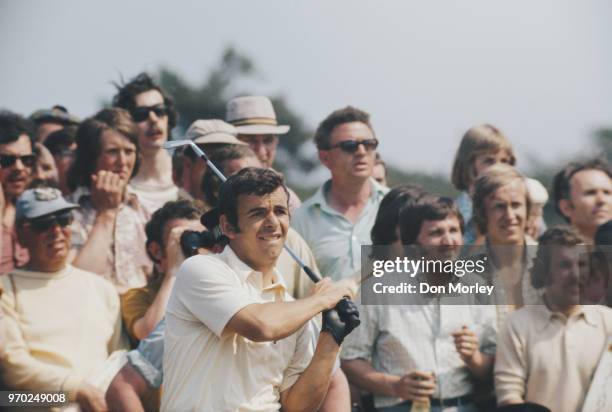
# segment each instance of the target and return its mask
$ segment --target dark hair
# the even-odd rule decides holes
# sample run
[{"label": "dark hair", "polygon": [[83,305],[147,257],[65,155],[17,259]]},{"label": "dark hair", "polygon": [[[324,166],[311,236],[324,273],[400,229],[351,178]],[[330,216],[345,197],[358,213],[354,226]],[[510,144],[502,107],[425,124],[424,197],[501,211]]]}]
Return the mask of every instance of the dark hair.
[{"label": "dark hair", "polygon": [[34,148],[33,135],[33,130],[31,122],[26,119],[22,116],[16,113],[6,110],[2,110],[0,113],[0,145],[9,144],[15,142],[23,135],[27,135],[33,148]]},{"label": "dark hair", "polygon": [[425,193],[421,187],[409,184],[399,186],[389,191],[381,201],[371,233],[372,245],[389,245],[398,240],[400,213],[407,204],[417,201]]},{"label": "dark hair", "polygon": [[100,111],[94,116],[83,121],[80,125],[77,130],[76,138],[77,146],[75,159],[69,171],[67,181],[69,188],[74,191],[79,186],[90,187],[90,180],[96,166],[96,161],[100,155],[102,147],[101,142],[102,133],[108,130],[113,130],[125,136],[136,148],[136,160],[132,176],[136,175],[140,161],[140,158],[136,127],[130,115],[126,110],[118,108],[108,108]]},{"label": "dark hair", "polygon": [[289,200],[289,193],[285,185],[283,176],[270,169],[248,167],[229,177],[227,181],[222,184],[219,190],[218,208],[219,212],[219,216],[225,215],[228,223],[238,229],[238,200],[240,195],[247,195],[264,196],[272,193],[281,186],[287,195],[287,200]]},{"label": "dark hair", "polygon": [[400,213],[400,235],[403,244],[410,245],[415,244],[420,232],[423,223],[428,220],[437,221],[442,220],[451,215],[455,215],[459,220],[461,232],[464,233],[464,222],[462,216],[453,200],[449,198],[433,195],[425,194],[415,201],[407,204]]},{"label": "dark hair", "polygon": [[559,206],[560,201],[563,199],[570,199],[570,180],[576,173],[587,170],[598,170],[604,172],[612,179],[612,170],[609,164],[603,159],[599,158],[589,159],[590,160],[572,162],[567,165],[554,176],[552,191],[555,209],[567,222],[569,222],[569,218],[563,214]]},{"label": "dark hair", "polygon": [[76,141],[76,135],[77,127],[73,126],[68,126],[61,129],[53,132],[48,135],[43,144],[54,156],[65,150],[69,149]]},{"label": "dark hair", "polygon": [[173,99],[163,91],[163,90],[152,78],[148,73],[144,72],[131,79],[128,83],[122,84],[115,84],[118,93],[113,97],[112,103],[114,107],[122,108],[131,112],[136,108],[135,101],[135,97],[140,94],[152,90],[157,90],[162,96],[166,107],[168,111],[168,125],[170,130],[176,126],[178,119],[178,114],[175,108]]},{"label": "dark hair", "polygon": [[[173,219],[184,219],[195,220],[199,219],[201,212],[192,201],[186,200],[180,200],[176,201],[170,201],[166,203],[160,208],[155,211],[145,226],[145,231],[147,238],[146,242],[147,250],[149,245],[153,242],[158,243],[162,248],[164,245],[163,236],[166,224]],[[149,256],[154,260],[152,256]]]},{"label": "dark hair", "polygon": [[315,133],[314,140],[316,147],[320,150],[326,150],[329,148],[331,140],[331,135],[335,127],[345,123],[356,122],[360,122],[366,124],[372,132],[374,134],[373,128],[370,122],[370,115],[366,112],[351,106],[346,107],[335,111],[325,118],[319,125]]},{"label": "dark hair", "polygon": [[558,226],[547,229],[538,239],[538,247],[536,255],[533,260],[533,265],[531,271],[531,282],[533,287],[537,289],[541,288],[549,284],[550,280],[549,276],[552,251],[555,247],[564,246],[575,246],[585,242],[572,228],[565,226]]},{"label": "dark hair", "polygon": [[[213,164],[227,177],[229,174],[226,168],[228,163],[233,160],[241,159],[250,157],[257,158],[255,153],[246,145],[237,145],[231,144],[217,150],[212,153],[209,157]],[[218,192],[222,181],[214,172],[211,168],[207,168],[201,182],[201,190],[208,205],[215,206],[218,201]]]}]

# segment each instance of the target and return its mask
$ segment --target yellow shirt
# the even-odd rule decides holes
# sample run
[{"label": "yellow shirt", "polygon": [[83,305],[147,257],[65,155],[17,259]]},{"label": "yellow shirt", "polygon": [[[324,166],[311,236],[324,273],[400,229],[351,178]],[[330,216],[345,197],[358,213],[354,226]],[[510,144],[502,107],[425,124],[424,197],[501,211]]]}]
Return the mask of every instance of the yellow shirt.
[{"label": "yellow shirt", "polygon": [[559,312],[552,312],[544,305],[532,305],[524,307],[509,315],[498,340],[495,368],[495,387],[498,403],[502,404],[511,401],[525,401],[538,403],[556,412],[579,411],[589,388],[590,382],[609,337],[612,333],[612,309],[602,306],[583,306],[569,318]]},{"label": "yellow shirt", "polygon": [[141,288],[130,289],[120,297],[121,303],[121,311],[125,328],[129,335],[134,341],[138,341],[134,333],[134,325],[136,321],[145,316],[146,312],[152,304],[161,286],[163,279],[163,274],[153,279],[145,286]]},{"label": "yellow shirt", "polygon": [[68,265],[65,269],[58,272],[35,272],[23,270],[16,270],[0,278],[4,292],[0,301],[4,312],[3,327],[5,334],[6,345],[0,349],[3,376],[6,384],[14,389],[40,391],[71,391],[95,369],[101,365],[113,351],[121,346],[121,323],[119,299],[112,284],[99,276]]}]

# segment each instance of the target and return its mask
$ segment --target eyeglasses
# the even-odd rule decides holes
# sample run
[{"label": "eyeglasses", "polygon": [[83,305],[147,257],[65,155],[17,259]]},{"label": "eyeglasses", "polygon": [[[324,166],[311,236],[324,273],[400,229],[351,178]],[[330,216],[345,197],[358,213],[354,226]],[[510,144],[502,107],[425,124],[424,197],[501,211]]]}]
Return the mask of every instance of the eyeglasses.
[{"label": "eyeglasses", "polygon": [[376,149],[379,143],[377,139],[366,139],[362,140],[346,140],[330,146],[326,149],[329,150],[336,148],[340,148],[343,151],[347,153],[355,153],[358,149],[360,145],[363,145],[366,151],[371,151]]},{"label": "eyeglasses", "polygon": [[25,167],[31,168],[34,166],[36,158],[34,154],[22,155],[20,156],[4,154],[0,154],[0,166],[3,168],[8,168],[13,166],[16,162],[19,159]]},{"label": "eyeglasses", "polygon": [[56,224],[63,228],[67,227],[71,224],[73,220],[73,216],[71,211],[67,211],[62,213],[48,215],[40,218],[36,218],[29,221],[30,227],[35,231],[41,233],[47,231],[56,225]]},{"label": "eyeglasses", "polygon": [[152,110],[157,117],[167,116],[168,110],[166,106],[162,104],[162,105],[149,106],[135,107],[131,112],[132,118],[137,122],[143,122],[149,118],[149,114]]}]

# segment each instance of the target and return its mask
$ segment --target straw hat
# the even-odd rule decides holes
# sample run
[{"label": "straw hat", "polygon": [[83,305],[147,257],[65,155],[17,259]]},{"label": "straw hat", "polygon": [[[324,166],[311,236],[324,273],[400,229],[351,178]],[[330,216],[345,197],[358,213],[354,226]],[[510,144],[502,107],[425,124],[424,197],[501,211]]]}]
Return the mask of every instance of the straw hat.
[{"label": "straw hat", "polygon": [[232,124],[236,127],[238,134],[272,134],[276,135],[285,134],[289,131],[290,126],[286,125],[278,125],[275,111],[270,100],[264,96],[244,96],[232,99],[227,103],[226,114],[226,121]]}]

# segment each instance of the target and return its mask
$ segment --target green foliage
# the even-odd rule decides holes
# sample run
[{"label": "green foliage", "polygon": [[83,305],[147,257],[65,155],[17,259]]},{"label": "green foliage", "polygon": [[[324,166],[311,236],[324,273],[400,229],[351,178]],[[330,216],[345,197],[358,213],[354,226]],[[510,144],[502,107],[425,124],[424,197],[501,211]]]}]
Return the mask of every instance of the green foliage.
[{"label": "green foliage", "polygon": [[612,129],[606,128],[602,128],[597,130],[596,130],[593,136],[595,143],[601,150],[603,155],[608,161],[608,162],[612,162]]},{"label": "green foliage", "polygon": [[401,184],[415,184],[432,193],[450,197],[454,199],[459,193],[452,185],[447,177],[440,174],[428,174],[420,172],[411,172],[403,171],[387,163],[387,174],[390,187],[394,187]]},{"label": "green foliage", "polygon": [[198,119],[224,119],[226,101],[231,98],[231,86],[236,81],[255,74],[255,70],[250,59],[238,52],[232,47],[228,47],[224,52],[218,65],[209,73],[204,85],[195,87],[186,83],[179,74],[167,68],[161,68],[159,75],[159,80],[162,87],[174,97],[177,109],[181,115],[180,124],[183,128],[187,128],[192,122]]}]

